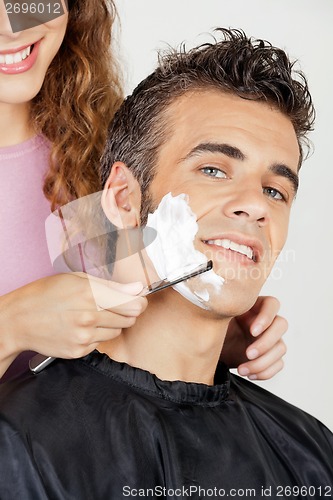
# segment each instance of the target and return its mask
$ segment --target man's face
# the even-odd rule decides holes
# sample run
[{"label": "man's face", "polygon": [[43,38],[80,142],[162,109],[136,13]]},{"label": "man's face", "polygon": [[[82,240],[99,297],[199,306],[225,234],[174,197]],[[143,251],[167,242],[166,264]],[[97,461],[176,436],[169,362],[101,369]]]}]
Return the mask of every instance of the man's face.
[{"label": "man's face", "polygon": [[173,129],[171,137],[161,148],[156,169],[156,175],[150,187],[150,192],[154,206],[158,205],[163,196],[170,191],[174,196],[185,192],[189,197],[189,204],[196,216],[199,229],[194,244],[196,248],[212,260],[215,272],[226,279],[222,294],[210,298],[210,308],[217,313],[232,316],[248,310],[253,304],[274,263],[286,240],[290,210],[295,194],[299,156],[299,148],[294,129],[289,119],[281,113],[265,104],[243,99],[216,91],[194,92],[180,98],[169,107],[166,115]]}]

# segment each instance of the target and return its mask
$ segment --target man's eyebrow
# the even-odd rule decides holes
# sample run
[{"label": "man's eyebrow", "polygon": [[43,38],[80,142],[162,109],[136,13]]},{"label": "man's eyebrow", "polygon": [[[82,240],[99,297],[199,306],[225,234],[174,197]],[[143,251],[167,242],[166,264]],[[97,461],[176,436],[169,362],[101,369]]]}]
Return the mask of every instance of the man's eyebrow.
[{"label": "man's eyebrow", "polygon": [[188,159],[197,154],[204,152],[218,153],[223,154],[230,158],[239,160],[243,161],[246,157],[242,151],[236,147],[225,143],[213,143],[209,142],[207,143],[201,143],[193,148],[185,157],[179,161],[183,161]]},{"label": "man's eyebrow", "polygon": [[[189,159],[197,154],[204,153],[204,152],[219,153],[224,155],[230,158],[243,161],[246,159],[246,155],[238,148],[229,144],[225,143],[213,143],[210,142],[206,143],[201,143],[196,146],[183,158],[180,161],[188,160]],[[298,189],[299,183],[299,177],[291,168],[284,164],[277,163],[270,166],[268,170],[275,174],[275,175],[284,177],[289,180],[292,185],[293,190],[295,195]]]},{"label": "man's eyebrow", "polygon": [[276,175],[281,176],[286,178],[291,182],[293,189],[295,196],[296,194],[298,189],[299,183],[299,178],[297,174],[290,168],[284,164],[275,164],[268,168],[272,172]]}]

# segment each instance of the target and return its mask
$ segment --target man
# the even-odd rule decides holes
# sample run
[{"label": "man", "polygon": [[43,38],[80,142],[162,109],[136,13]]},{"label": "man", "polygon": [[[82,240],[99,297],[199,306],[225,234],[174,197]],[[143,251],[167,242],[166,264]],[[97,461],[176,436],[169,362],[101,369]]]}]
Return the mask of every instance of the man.
[{"label": "man", "polygon": [[2,387],[0,438],[1,460],[0,492],[2,498],[115,499],[140,497],[195,498],[230,496],[319,498],[333,495],[333,435],[317,420],[249,382],[229,374],[223,365],[217,365],[229,321],[252,306],[286,239],[290,210],[298,185],[298,171],[303,160],[302,142],[313,121],[313,108],[305,81],[291,74],[291,65],[284,52],[261,41],[249,41],[242,32],[222,30],[223,41],[165,57],[155,72],[142,82],[121,107],[113,122],[102,169],[105,188],[102,201],[106,215],[114,222],[120,214],[122,226],[136,227],[141,206],[141,224],[146,224],[148,213],[161,208],[161,200],[182,198],[198,227],[194,242],[195,250],[213,260],[216,279],[225,280],[221,290],[213,287],[200,288],[204,281],[187,286],[202,300],[199,307],[172,288],[150,295],[148,307],[135,323],[116,339],[100,346],[100,353],[95,352],[80,360],[58,361],[35,378],[29,375]]}]

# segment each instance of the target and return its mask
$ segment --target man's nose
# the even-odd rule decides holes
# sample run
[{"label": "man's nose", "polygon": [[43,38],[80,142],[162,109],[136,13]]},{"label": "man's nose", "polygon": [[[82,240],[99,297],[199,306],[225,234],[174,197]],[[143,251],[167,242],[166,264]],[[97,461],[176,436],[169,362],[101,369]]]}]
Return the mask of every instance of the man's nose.
[{"label": "man's nose", "polygon": [[244,221],[258,223],[259,227],[264,226],[268,223],[268,212],[267,199],[264,194],[261,186],[244,185],[243,187],[239,187],[236,193],[224,206],[224,211],[226,216],[232,218],[243,218]]}]

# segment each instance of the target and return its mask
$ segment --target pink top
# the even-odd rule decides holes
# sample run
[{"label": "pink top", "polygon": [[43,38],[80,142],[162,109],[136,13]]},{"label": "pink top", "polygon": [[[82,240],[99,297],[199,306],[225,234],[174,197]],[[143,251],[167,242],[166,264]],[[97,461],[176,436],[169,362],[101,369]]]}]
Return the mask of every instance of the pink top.
[{"label": "pink top", "polygon": [[42,277],[49,276],[54,274],[47,247],[45,235],[45,220],[50,213],[50,206],[43,194],[43,179],[48,167],[50,145],[43,136],[36,136],[16,146],[0,148],[0,260],[1,264],[0,277],[0,296],[17,288]]}]

